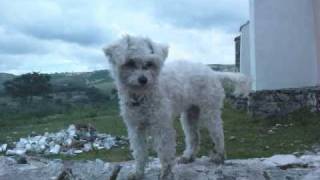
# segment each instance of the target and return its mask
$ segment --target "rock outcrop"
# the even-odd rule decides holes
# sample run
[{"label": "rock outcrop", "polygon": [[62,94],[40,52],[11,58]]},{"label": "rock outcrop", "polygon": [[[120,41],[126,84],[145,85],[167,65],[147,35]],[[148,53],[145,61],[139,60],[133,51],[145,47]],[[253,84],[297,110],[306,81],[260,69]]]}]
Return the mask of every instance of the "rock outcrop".
[{"label": "rock outcrop", "polygon": [[[203,157],[190,164],[179,164],[175,166],[174,171],[176,180],[268,180],[272,179],[309,180],[313,180],[320,179],[320,155],[306,155],[299,157],[292,155],[276,155],[269,158],[261,158],[241,160],[227,160],[224,165],[217,165],[210,163],[206,157]],[[71,161],[53,160],[39,159],[32,157],[26,157],[26,163],[20,164],[13,158],[12,157],[0,157],[0,180],[15,180],[19,179],[30,180],[46,180],[50,179],[55,180],[85,180],[89,179],[102,180],[126,180],[127,174],[134,168],[133,161],[120,163],[110,163],[99,160],[91,161]],[[146,171],[145,180],[153,180],[158,179],[160,166],[158,159],[151,159]]]}]

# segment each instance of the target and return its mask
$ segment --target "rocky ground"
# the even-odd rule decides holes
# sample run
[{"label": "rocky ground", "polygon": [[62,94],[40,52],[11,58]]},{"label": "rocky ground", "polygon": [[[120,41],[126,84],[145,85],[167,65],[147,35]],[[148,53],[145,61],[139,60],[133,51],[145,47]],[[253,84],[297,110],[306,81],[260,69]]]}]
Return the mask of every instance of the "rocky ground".
[{"label": "rocky ground", "polygon": [[[4,144],[0,145],[0,151],[6,152],[6,156],[0,156],[0,180],[106,180],[126,180],[128,173],[134,169],[134,165],[133,161],[116,163],[105,162],[99,159],[90,161],[50,160],[42,157],[29,156],[33,154],[39,155],[44,154],[63,154],[72,155],[97,149],[108,149],[128,143],[126,137],[116,137],[106,134],[102,134],[97,132],[94,127],[89,124],[82,125],[81,124],[70,125],[68,128],[55,133],[33,134],[28,137],[22,138],[18,141],[12,144]],[[227,160],[224,165],[216,165],[210,162],[207,157],[203,157],[190,164],[179,164],[174,167],[174,173],[177,180],[283,180],[320,180],[320,145],[314,145],[311,150],[287,155],[277,155],[267,158],[260,158],[237,160]],[[159,178],[160,166],[158,159],[151,158],[148,166],[146,172],[145,180],[155,180]],[[268,131],[268,134],[274,134],[280,127],[285,125],[276,124],[273,128]],[[234,140],[238,137],[230,137],[229,140]]]},{"label": "rocky ground", "polygon": [[[276,155],[269,158],[261,158],[241,160],[227,160],[224,165],[217,165],[210,163],[206,157],[199,158],[194,163],[183,165],[184,164],[176,165],[174,169],[176,180],[268,180],[272,179],[281,180],[316,180],[320,179],[320,155],[312,154],[314,155],[305,155],[298,157],[291,155]],[[30,180],[46,180],[50,179],[55,180],[89,180],[93,179],[98,180],[125,180],[128,173],[134,168],[133,161],[120,163],[110,163],[99,160],[91,161],[76,161],[48,160],[31,157],[17,158],[1,156],[0,159],[0,180],[15,180],[19,179]],[[145,180],[153,180],[158,179],[160,166],[158,159],[151,159],[146,171]]]}]

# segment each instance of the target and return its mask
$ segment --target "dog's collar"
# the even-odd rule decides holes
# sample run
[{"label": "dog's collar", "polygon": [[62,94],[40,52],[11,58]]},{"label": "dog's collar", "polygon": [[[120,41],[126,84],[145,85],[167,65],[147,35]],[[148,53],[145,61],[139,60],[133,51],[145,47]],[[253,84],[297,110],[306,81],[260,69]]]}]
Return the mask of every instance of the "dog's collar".
[{"label": "dog's collar", "polygon": [[126,104],[130,106],[136,107],[141,105],[145,101],[146,97],[142,95],[142,96],[140,95],[132,94]]}]

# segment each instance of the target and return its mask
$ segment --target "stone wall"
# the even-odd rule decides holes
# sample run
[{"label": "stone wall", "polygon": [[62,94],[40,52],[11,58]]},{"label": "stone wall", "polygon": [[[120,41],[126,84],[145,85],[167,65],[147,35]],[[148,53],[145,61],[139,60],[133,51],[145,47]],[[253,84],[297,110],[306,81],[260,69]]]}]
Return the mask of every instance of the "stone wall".
[{"label": "stone wall", "polygon": [[248,98],[246,97],[238,97],[230,95],[227,95],[226,97],[226,101],[230,104],[236,109],[243,111],[247,111],[248,107]]},{"label": "stone wall", "polygon": [[284,116],[294,111],[304,108],[306,108],[314,112],[316,111],[320,111],[320,87],[315,87],[311,88],[288,89],[278,90],[272,90],[258,91],[250,95],[248,103],[248,109],[250,113],[254,116],[266,117],[279,116]]},{"label": "stone wall", "polygon": [[279,117],[284,116],[299,109],[306,108],[313,112],[320,111],[320,86],[318,87],[301,88],[293,89],[271,90],[267,90],[257,91],[250,94],[248,99],[245,98],[227,97],[227,101],[231,103],[235,108],[243,110],[247,110],[253,117],[260,117],[264,118],[273,117]]}]

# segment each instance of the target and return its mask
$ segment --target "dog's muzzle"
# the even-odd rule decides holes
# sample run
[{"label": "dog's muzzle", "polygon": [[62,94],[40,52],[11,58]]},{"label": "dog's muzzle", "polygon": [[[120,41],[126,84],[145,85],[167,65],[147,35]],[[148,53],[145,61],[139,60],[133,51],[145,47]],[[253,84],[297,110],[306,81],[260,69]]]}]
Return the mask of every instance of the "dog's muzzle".
[{"label": "dog's muzzle", "polygon": [[138,81],[140,85],[144,85],[147,84],[148,80],[145,76],[140,76],[138,79]]}]

